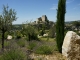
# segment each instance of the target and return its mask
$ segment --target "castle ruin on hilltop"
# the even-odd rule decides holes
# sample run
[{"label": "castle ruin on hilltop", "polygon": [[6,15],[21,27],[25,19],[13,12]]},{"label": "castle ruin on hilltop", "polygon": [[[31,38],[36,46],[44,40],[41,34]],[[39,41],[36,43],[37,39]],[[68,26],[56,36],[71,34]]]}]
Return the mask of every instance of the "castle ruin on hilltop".
[{"label": "castle ruin on hilltop", "polygon": [[36,23],[36,24],[40,23],[44,23],[48,20],[46,15],[42,15],[42,17],[37,18]]}]

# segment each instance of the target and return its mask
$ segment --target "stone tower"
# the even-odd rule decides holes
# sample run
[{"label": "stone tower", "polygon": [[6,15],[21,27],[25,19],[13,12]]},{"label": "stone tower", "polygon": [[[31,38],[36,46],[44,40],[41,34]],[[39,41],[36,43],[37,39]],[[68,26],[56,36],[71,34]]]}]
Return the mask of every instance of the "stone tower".
[{"label": "stone tower", "polygon": [[43,22],[45,22],[47,20],[47,16],[46,15],[42,15],[42,17],[41,17]]},{"label": "stone tower", "polygon": [[38,19],[37,17],[36,24],[39,24],[37,23],[42,21],[41,17],[40,16]]},{"label": "stone tower", "polygon": [[46,15],[42,15],[42,17],[37,18],[36,23],[36,24],[40,23],[44,23],[48,20]]}]

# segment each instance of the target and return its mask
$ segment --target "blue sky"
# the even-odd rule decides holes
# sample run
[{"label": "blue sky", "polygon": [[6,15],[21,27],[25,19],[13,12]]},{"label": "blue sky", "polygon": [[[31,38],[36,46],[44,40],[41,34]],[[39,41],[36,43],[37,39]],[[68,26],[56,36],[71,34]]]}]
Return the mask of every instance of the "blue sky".
[{"label": "blue sky", "polygon": [[[58,3],[58,0],[0,0],[0,13],[1,15],[3,5],[7,5],[8,4],[10,8],[15,9],[15,10],[17,13],[17,15],[18,19],[14,22],[12,23],[17,24],[22,24],[20,23],[24,22],[28,20],[29,21],[33,20],[31,21],[35,21],[37,18],[42,16],[43,15],[47,15],[47,16],[50,21],[54,21],[55,22],[56,21],[57,11],[56,11]],[[66,4],[66,8],[65,21],[71,21],[76,20],[80,20],[80,0],[67,0]]]}]

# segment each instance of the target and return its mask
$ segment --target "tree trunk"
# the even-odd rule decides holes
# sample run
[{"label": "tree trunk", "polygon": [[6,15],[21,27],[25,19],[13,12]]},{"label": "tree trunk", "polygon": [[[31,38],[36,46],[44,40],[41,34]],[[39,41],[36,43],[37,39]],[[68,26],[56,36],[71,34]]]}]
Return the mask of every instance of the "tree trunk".
[{"label": "tree trunk", "polygon": [[3,30],[2,32],[2,51],[4,51],[4,36],[5,32]]}]

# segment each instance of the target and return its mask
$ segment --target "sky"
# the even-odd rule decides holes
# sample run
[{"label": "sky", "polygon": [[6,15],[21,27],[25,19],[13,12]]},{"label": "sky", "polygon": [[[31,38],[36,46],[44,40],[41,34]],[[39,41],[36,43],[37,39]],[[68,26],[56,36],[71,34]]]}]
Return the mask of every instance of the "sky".
[{"label": "sky", "polygon": [[[43,15],[46,15],[48,19],[48,20],[56,22],[57,18],[56,19],[57,13],[57,11],[56,10],[58,6],[58,0],[0,0],[0,15],[2,13],[2,9],[3,5],[7,5],[8,3],[9,8],[15,9],[15,10],[17,13],[16,17],[17,16],[18,17],[16,21],[13,22],[13,24],[21,24],[27,21],[37,21],[35,20]],[[71,21],[80,20],[80,0],[67,0],[66,3],[66,8],[65,21]]]}]

